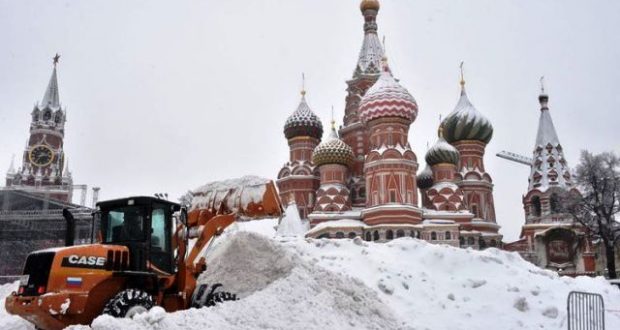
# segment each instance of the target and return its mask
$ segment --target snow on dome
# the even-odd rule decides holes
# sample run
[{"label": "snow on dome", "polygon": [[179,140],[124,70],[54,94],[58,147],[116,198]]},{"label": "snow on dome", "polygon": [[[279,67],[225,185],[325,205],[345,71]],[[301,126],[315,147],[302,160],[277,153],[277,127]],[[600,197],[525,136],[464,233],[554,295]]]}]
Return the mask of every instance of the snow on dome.
[{"label": "snow on dome", "polygon": [[442,124],[444,128],[444,138],[450,143],[465,140],[475,140],[487,143],[491,140],[493,133],[493,127],[489,120],[478,111],[472,104],[468,98],[464,88],[461,92],[460,98],[454,110],[443,120]]},{"label": "snow on dome", "polygon": [[284,125],[284,133],[286,138],[289,139],[300,136],[309,136],[317,139],[321,139],[323,132],[322,124],[318,116],[311,110],[306,101],[305,96],[305,92],[302,92],[302,97],[298,107],[293,114],[289,116]]},{"label": "snow on dome", "polygon": [[418,174],[416,179],[417,181],[418,188],[422,189],[426,189],[431,187],[433,184],[433,178],[431,169],[429,165],[427,164],[423,170]]},{"label": "snow on dome", "polygon": [[303,237],[307,230],[302,221],[300,217],[297,205],[294,202],[288,205],[285,211],[285,215],[280,222],[277,228],[276,235],[282,237]]},{"label": "snow on dome", "polygon": [[432,166],[437,164],[446,163],[450,163],[458,166],[459,158],[459,153],[457,149],[448,143],[446,141],[444,138],[440,128],[439,138],[435,144],[430,148],[426,154],[425,159],[428,165]]},{"label": "snow on dome", "polygon": [[313,163],[317,166],[325,164],[341,164],[349,167],[354,162],[354,154],[350,146],[338,138],[335,127],[332,127],[332,131],[327,139],[321,143],[314,149],[312,157]]},{"label": "snow on dome", "polygon": [[376,83],[370,87],[360,102],[360,117],[362,121],[366,123],[374,119],[385,117],[398,117],[403,118],[412,123],[415,119],[418,111],[417,104],[415,100],[410,93],[395,80],[388,68],[385,68]]}]

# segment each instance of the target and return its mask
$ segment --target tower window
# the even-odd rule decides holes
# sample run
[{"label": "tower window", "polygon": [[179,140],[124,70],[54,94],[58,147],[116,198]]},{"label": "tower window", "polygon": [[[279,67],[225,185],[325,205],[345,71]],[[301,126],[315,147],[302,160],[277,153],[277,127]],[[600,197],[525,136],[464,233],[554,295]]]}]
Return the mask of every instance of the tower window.
[{"label": "tower window", "polygon": [[371,234],[370,232],[366,232],[365,237],[366,241],[371,241],[372,239]]},{"label": "tower window", "polygon": [[391,230],[387,230],[386,233],[386,239],[388,240],[392,240],[394,236],[393,231]]},{"label": "tower window", "polygon": [[446,231],[445,234],[445,240],[449,240],[453,239],[451,237],[451,233],[448,231]]},{"label": "tower window", "polygon": [[396,235],[397,238],[404,237],[405,235],[404,230],[397,230]]},{"label": "tower window", "polygon": [[46,121],[51,119],[51,111],[46,111],[44,114],[43,119],[46,120]]},{"label": "tower window", "polygon": [[373,234],[373,240],[375,241],[379,240],[380,237],[378,231],[375,230]]},{"label": "tower window", "polygon": [[541,216],[541,202],[539,196],[534,196],[531,200],[531,211],[533,216],[537,217]]},{"label": "tower window", "polygon": [[436,232],[432,231],[434,232],[431,232],[431,239],[432,241],[437,240],[437,236]]},{"label": "tower window", "polygon": [[396,201],[396,191],[394,190],[390,190],[390,201],[391,203],[395,203]]},{"label": "tower window", "polygon": [[560,213],[560,200],[558,194],[554,193],[550,196],[550,205],[551,213],[553,214]]}]

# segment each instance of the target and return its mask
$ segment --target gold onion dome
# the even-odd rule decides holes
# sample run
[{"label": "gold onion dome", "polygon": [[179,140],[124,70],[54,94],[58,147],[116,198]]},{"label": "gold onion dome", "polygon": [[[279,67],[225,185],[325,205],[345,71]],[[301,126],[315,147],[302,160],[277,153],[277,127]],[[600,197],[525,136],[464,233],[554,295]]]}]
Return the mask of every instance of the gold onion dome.
[{"label": "gold onion dome", "polygon": [[376,10],[378,11],[380,8],[380,4],[378,0],[363,0],[360,4],[360,8],[362,12],[369,9]]},{"label": "gold onion dome", "polygon": [[368,90],[361,100],[359,110],[361,120],[366,123],[374,119],[388,117],[400,117],[412,122],[416,119],[418,110],[416,101],[410,93],[401,85],[395,80],[386,64],[386,60],[384,57],[384,68],[377,82],[372,86]]},{"label": "gold onion dome", "polygon": [[444,136],[446,141],[453,143],[457,141],[470,140],[474,140],[482,142],[486,144],[491,140],[493,133],[493,127],[489,120],[484,116],[473,106],[468,97],[464,87],[465,82],[461,79],[461,94],[458,102],[454,110],[443,120],[442,125],[444,128]]},{"label": "gold onion dome", "polygon": [[417,175],[416,179],[418,188],[423,189],[425,189],[430,188],[433,184],[433,180],[432,171],[429,165],[427,164],[423,170]]},{"label": "gold onion dome", "polygon": [[322,123],[316,114],[311,110],[306,101],[305,96],[305,91],[302,90],[302,97],[298,108],[287,119],[284,126],[284,134],[287,139],[302,136],[309,136],[317,139],[321,139],[323,132]]},{"label": "gold onion dome", "polygon": [[326,164],[340,164],[348,167],[354,162],[354,153],[350,146],[338,138],[335,128],[332,121],[332,130],[328,138],[317,146],[313,151],[312,160],[316,167]]},{"label": "gold onion dome", "polygon": [[459,153],[457,149],[451,145],[444,139],[443,134],[443,130],[441,126],[439,129],[439,137],[436,143],[428,150],[426,154],[425,159],[428,165],[432,166],[438,164],[447,163],[451,164],[458,165],[459,159]]}]

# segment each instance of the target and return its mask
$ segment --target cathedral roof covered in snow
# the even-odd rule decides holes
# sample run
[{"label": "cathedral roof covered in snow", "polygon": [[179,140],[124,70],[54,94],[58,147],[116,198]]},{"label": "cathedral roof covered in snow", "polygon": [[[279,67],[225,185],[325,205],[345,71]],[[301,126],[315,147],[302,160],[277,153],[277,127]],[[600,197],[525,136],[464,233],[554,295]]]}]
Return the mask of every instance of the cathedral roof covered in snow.
[{"label": "cathedral roof covered in snow", "polygon": [[422,189],[426,189],[431,187],[433,184],[433,178],[432,171],[429,165],[427,163],[425,167],[416,177],[417,183],[418,188]]},{"label": "cathedral roof covered in snow", "polygon": [[457,149],[451,145],[444,139],[443,134],[443,129],[441,126],[439,129],[438,139],[434,145],[428,150],[426,154],[425,159],[428,165],[432,166],[437,164],[448,163],[458,165],[459,159],[459,153]]},{"label": "cathedral roof covered in snow", "polygon": [[563,149],[559,141],[550,113],[548,106],[548,95],[543,92],[539,95],[539,100],[541,107],[536,144],[534,148],[529,181],[529,190],[536,189],[544,191],[551,187],[569,188],[572,184],[570,171],[563,153]]},{"label": "cathedral roof covered in snow", "polygon": [[444,120],[442,124],[444,127],[444,138],[450,143],[465,140],[475,140],[487,143],[491,140],[493,133],[493,127],[489,120],[484,116],[473,106],[468,97],[464,87],[464,81],[461,81],[462,86],[460,98],[455,108]]},{"label": "cathedral roof covered in snow", "polygon": [[364,29],[364,40],[360,51],[357,65],[353,76],[356,77],[362,74],[379,74],[381,71],[381,60],[384,55],[384,51],[378,36],[377,31],[376,17],[380,6],[378,0],[365,0],[361,2],[360,7],[365,20]]},{"label": "cathedral roof covered in snow", "polygon": [[363,122],[368,122],[374,119],[385,117],[398,117],[403,118],[411,122],[415,120],[418,110],[416,101],[410,93],[401,85],[394,78],[386,63],[384,63],[384,67],[380,77],[374,85],[370,87],[360,102],[360,117]]},{"label": "cathedral roof covered in snow", "polygon": [[354,159],[354,153],[350,146],[338,138],[333,121],[332,121],[332,129],[329,137],[315,148],[312,156],[312,160],[315,165],[318,166],[326,164],[339,164],[347,166],[351,165]]},{"label": "cathedral roof covered in snow", "polygon": [[306,101],[305,96],[305,91],[302,91],[302,97],[297,109],[287,119],[284,126],[284,133],[286,138],[289,139],[300,136],[309,136],[317,139],[321,139],[323,132],[322,124],[318,116],[311,110]]}]

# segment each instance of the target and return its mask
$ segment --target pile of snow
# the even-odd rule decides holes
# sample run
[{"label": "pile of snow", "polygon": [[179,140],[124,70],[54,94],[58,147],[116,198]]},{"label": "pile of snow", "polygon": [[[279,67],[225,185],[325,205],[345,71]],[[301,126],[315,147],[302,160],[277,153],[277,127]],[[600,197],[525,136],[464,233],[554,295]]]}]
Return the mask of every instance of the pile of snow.
[{"label": "pile of snow", "polygon": [[19,283],[17,280],[16,282],[0,285],[0,329],[7,330],[29,330],[35,328],[29,323],[21,318],[7,313],[4,307],[5,305],[5,298],[18,289]]},{"label": "pile of snow", "polygon": [[[433,244],[410,238],[402,238],[386,243],[366,242],[360,239],[274,239],[276,219],[240,223],[228,229],[208,254],[208,270],[198,278],[201,283],[223,283],[225,290],[237,293],[241,299],[209,308],[166,313],[159,307],[130,319],[114,319],[108,316],[100,316],[92,323],[92,329],[104,330],[121,329],[362,329],[466,329],[470,330],[505,329],[567,329],[566,300],[569,291],[599,292],[605,300],[607,329],[620,329],[620,304],[620,290],[610,285],[602,278],[568,278],[540,269],[522,259],[518,254],[492,249],[478,251]],[[31,329],[20,319],[11,319],[0,308],[0,329]],[[87,326],[73,326],[74,330],[91,329]],[[0,294],[8,294],[9,289],[0,288]]]},{"label": "pile of snow", "polygon": [[277,228],[276,235],[279,237],[303,237],[308,230],[307,226],[302,222],[297,205],[294,202],[288,205],[285,211],[285,214]]}]

